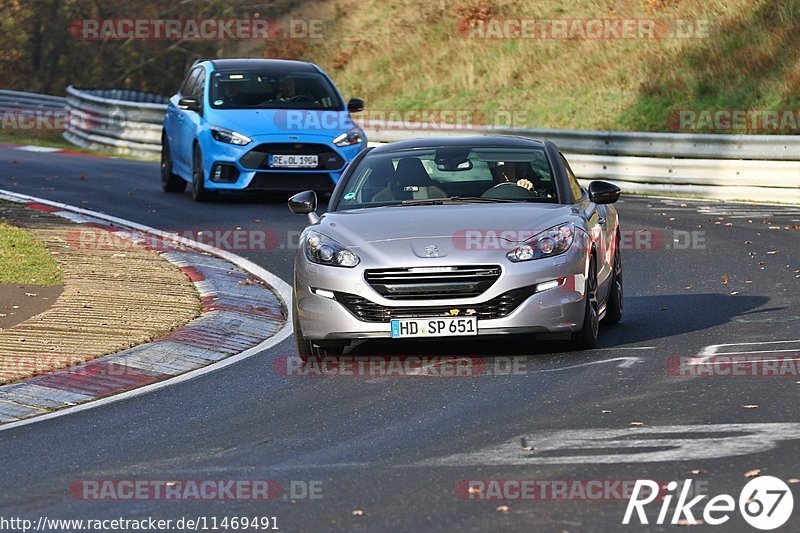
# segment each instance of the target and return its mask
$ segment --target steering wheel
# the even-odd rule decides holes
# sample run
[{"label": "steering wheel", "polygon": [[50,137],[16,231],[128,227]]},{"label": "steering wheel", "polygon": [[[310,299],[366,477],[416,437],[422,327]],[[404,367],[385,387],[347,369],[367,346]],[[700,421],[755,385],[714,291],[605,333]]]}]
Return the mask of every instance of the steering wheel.
[{"label": "steering wheel", "polygon": [[524,199],[537,198],[538,194],[531,190],[529,190],[519,186],[514,182],[504,182],[496,185],[484,192],[481,196],[482,198],[503,199]]},{"label": "steering wheel", "polygon": [[296,95],[286,100],[289,102],[293,103],[306,102],[310,102],[319,103],[316,99],[308,95]]}]

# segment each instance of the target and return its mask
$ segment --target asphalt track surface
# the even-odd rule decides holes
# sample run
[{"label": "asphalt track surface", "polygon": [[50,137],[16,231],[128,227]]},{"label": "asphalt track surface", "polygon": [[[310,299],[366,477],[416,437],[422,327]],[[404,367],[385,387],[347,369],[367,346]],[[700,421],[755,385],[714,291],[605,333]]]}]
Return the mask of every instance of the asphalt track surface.
[{"label": "asphalt track surface", "polygon": [[[623,253],[626,296],[623,322],[602,329],[598,350],[562,353],[557,344],[472,343],[361,346],[357,353],[435,353],[482,356],[492,365],[493,356],[518,355],[523,369],[512,375],[485,374],[463,378],[337,378],[287,377],[275,372],[273,361],[296,352],[292,340],[224,369],[137,397],[0,433],[0,516],[31,518],[148,518],[275,516],[281,531],[467,530],[606,531],[619,529],[627,501],[468,501],[454,490],[461,480],[514,479],[557,480],[700,480],[711,495],[726,493],[737,498],[752,468],[784,479],[800,477],[800,415],[796,410],[800,377],[678,377],[667,370],[671,356],[694,356],[710,345],[743,343],[742,350],[798,357],[800,343],[759,344],[800,339],[800,229],[782,229],[800,225],[800,209],[738,206],[624,197],[618,205],[624,229],[650,229],[658,250],[626,249]],[[293,257],[289,240],[304,227],[304,218],[291,215],[281,200],[247,197],[227,198],[199,206],[187,194],[172,195],[161,192],[157,164],[60,154],[32,153],[0,146],[0,188],[88,208],[165,230],[269,229],[280,239],[274,250],[234,250],[290,283]],[[278,480],[287,494],[292,481],[322,482],[322,498],[270,501],[83,501],[69,494],[70,484],[84,479],[265,479]],[[626,449],[620,439],[589,451],[580,443],[604,430],[651,431],[666,427],[663,439],[647,448]],[[736,512],[724,530],[751,530]],[[572,444],[556,448],[563,430],[576,430]],[[670,452],[675,442],[700,442],[688,452]],[[784,529],[800,529],[797,509]],[[693,246],[683,250],[688,232],[697,232]],[[537,450],[523,450],[521,435]],[[724,438],[711,442],[705,430]],[[647,507],[652,522],[659,509]]]}]

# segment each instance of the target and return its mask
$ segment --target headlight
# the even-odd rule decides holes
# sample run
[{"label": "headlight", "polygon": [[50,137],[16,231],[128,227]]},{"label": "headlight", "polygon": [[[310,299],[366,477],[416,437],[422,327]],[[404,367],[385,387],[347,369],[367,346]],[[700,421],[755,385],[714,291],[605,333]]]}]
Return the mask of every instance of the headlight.
[{"label": "headlight", "polygon": [[251,142],[250,138],[234,131],[219,127],[213,127],[211,130],[211,134],[214,139],[219,142],[237,145],[238,146],[245,146]]},{"label": "headlight", "polygon": [[350,130],[339,135],[332,140],[333,144],[340,147],[349,146],[361,143],[363,140],[362,130],[358,128],[354,128]]},{"label": "headlight", "polygon": [[360,262],[360,258],[353,252],[343,246],[334,240],[315,232],[310,231],[305,240],[305,253],[308,260],[314,263],[325,265],[351,268],[355,266]]},{"label": "headlight", "polygon": [[518,262],[556,256],[565,252],[569,249],[573,242],[575,229],[573,223],[569,222],[545,230],[537,234],[507,253],[507,258],[513,262]]}]

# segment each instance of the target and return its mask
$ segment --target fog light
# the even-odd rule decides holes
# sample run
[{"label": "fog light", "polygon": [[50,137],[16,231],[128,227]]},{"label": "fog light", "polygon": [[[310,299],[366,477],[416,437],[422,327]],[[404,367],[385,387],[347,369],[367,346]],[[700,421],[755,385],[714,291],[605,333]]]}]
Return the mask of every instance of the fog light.
[{"label": "fog light", "polygon": [[239,177],[239,171],[233,164],[215,163],[210,178],[212,182],[231,183],[236,182]]},{"label": "fog light", "polygon": [[316,295],[330,299],[335,299],[335,296],[333,292],[328,290],[317,288],[310,288],[311,292]]},{"label": "fog light", "polygon": [[564,282],[564,277],[559,279],[553,280],[547,282],[541,283],[536,285],[536,293],[544,291],[560,286]]}]

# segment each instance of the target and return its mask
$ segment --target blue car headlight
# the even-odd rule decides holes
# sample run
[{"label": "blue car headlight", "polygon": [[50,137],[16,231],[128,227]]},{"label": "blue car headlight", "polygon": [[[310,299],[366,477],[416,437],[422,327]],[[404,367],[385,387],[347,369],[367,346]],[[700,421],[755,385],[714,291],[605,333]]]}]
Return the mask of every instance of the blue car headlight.
[{"label": "blue car headlight", "polygon": [[305,254],[308,260],[314,263],[325,265],[351,268],[356,266],[360,262],[360,258],[353,252],[334,240],[311,230],[306,237],[304,245],[305,249]]},{"label": "blue car headlight", "polygon": [[519,262],[555,256],[566,252],[570,247],[574,241],[575,228],[573,222],[570,222],[549,228],[535,235],[507,253],[507,258],[513,262]]},{"label": "blue car headlight", "polygon": [[359,144],[363,142],[363,131],[359,128],[353,128],[337,136],[332,141],[334,145],[341,147],[349,146]]},{"label": "blue car headlight", "polygon": [[240,146],[244,146],[248,144],[252,141],[249,137],[234,131],[224,128],[215,126],[211,128],[212,138],[219,142]]}]

